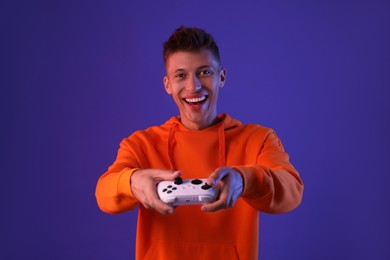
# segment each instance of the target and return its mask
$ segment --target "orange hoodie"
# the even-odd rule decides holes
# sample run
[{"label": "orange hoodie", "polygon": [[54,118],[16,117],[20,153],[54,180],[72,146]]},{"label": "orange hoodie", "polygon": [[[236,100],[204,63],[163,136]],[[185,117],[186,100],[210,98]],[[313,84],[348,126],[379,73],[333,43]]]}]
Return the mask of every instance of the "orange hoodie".
[{"label": "orange hoodie", "polygon": [[[203,130],[189,130],[180,123],[179,118],[173,117],[164,124],[136,132],[121,142],[116,160],[100,178],[96,188],[96,199],[101,210],[108,213],[121,213],[139,206],[136,242],[136,259],[258,259],[258,247],[259,211],[270,213],[281,213],[289,211],[298,206],[302,198],[303,184],[298,173],[290,163],[289,158],[276,134],[271,129],[251,124],[245,125],[227,115],[219,115],[220,123]],[[164,215],[139,205],[130,188],[130,177],[135,170],[148,168],[182,170],[182,179],[197,178],[206,178],[217,168],[224,165],[232,167],[240,172],[244,180],[244,191],[232,208],[212,213],[207,213],[200,210],[200,206],[179,206],[173,215]]]}]

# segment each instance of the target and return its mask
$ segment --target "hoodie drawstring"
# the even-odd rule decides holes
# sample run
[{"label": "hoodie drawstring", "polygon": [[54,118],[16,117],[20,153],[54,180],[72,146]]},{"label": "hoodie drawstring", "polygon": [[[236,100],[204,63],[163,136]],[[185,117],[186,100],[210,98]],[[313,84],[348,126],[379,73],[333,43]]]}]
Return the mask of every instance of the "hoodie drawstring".
[{"label": "hoodie drawstring", "polygon": [[224,127],[224,123],[223,120],[221,124],[218,128],[218,132],[219,150],[219,167],[226,166],[226,159],[225,155],[226,151],[225,144],[225,134]]},{"label": "hoodie drawstring", "polygon": [[170,167],[171,170],[176,170],[176,167],[174,163],[173,156],[173,148],[176,142],[174,137],[176,130],[177,124],[173,124],[170,128],[169,130],[168,143],[168,152]]}]

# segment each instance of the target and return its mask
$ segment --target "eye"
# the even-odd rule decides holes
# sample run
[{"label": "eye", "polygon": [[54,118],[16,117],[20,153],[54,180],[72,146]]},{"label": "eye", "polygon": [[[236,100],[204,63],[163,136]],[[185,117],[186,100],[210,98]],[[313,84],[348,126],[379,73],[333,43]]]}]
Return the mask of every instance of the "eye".
[{"label": "eye", "polygon": [[205,77],[209,76],[213,74],[213,71],[209,69],[206,69],[202,70],[199,72],[199,76],[201,76]]},{"label": "eye", "polygon": [[186,77],[185,73],[178,73],[173,76],[177,79],[184,79]]}]

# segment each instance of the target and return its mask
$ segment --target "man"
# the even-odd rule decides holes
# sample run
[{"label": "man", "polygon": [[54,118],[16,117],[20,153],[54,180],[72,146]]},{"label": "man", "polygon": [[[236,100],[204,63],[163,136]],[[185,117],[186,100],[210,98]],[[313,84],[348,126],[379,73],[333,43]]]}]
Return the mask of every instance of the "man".
[{"label": "man", "polygon": [[[290,163],[280,141],[272,129],[256,125],[245,125],[226,114],[217,114],[217,102],[219,91],[225,84],[226,70],[221,66],[218,48],[212,36],[201,29],[181,27],[175,31],[164,45],[164,58],[166,73],[164,80],[165,90],[173,97],[181,116],[173,117],[161,126],[154,126],[142,131],[138,131],[122,141],[115,162],[99,179],[96,190],[97,202],[102,211],[109,213],[121,213],[139,206],[136,242],[136,259],[258,259],[258,247],[259,211],[271,213],[281,213],[289,211],[298,206],[302,197],[303,185],[298,173]],[[181,206],[174,208],[162,202],[158,197],[155,186],[162,180],[173,180],[178,177],[185,179],[206,178],[209,185],[218,186],[220,191],[218,199],[214,202],[199,206]]]}]

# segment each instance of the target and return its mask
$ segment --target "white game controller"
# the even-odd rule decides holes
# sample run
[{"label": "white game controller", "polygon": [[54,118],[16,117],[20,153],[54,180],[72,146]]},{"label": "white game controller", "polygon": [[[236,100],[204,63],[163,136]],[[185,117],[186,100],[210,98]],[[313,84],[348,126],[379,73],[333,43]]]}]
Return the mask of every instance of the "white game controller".
[{"label": "white game controller", "polygon": [[160,199],[164,202],[172,206],[187,205],[203,204],[208,203],[215,201],[218,195],[218,189],[211,186],[206,183],[206,179],[192,179],[182,180],[181,178],[177,178],[173,181],[163,181],[157,184],[157,192]]}]

